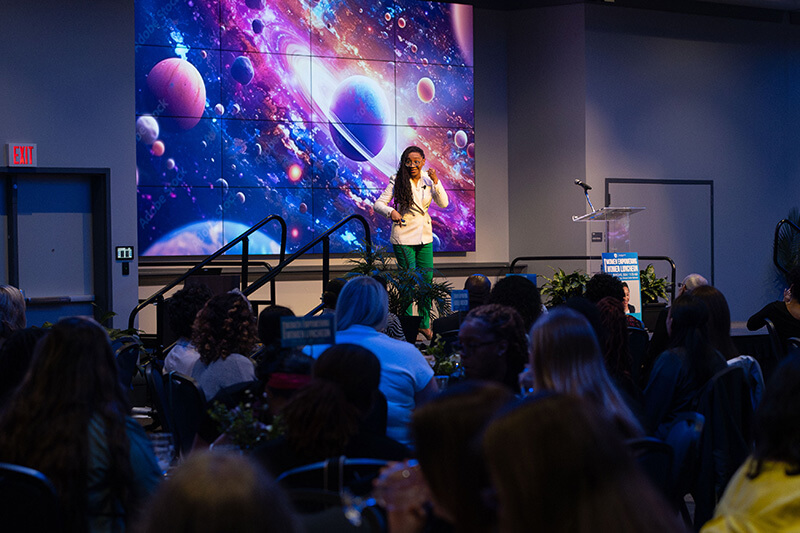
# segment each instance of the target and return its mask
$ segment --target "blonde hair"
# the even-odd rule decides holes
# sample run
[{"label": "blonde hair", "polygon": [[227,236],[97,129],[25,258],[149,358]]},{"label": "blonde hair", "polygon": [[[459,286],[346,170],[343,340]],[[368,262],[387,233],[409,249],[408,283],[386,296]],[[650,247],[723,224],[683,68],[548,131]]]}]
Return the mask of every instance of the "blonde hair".
[{"label": "blonde hair", "polygon": [[607,372],[600,348],[594,332],[587,320],[577,312],[567,308],[557,308],[546,315],[535,324],[530,333],[530,364],[534,379],[534,389],[538,392],[548,391],[571,394],[584,398],[614,422],[625,438],[633,438],[643,435],[641,427],[623,400]]}]

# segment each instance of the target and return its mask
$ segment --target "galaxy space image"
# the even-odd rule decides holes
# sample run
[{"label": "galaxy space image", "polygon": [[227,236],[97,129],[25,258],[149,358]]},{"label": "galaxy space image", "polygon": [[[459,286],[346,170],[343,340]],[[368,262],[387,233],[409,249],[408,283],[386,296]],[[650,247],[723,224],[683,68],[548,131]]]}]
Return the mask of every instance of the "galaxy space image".
[{"label": "galaxy space image", "polygon": [[[425,150],[427,168],[435,168],[451,199],[447,209],[431,204],[435,251],[475,251],[474,99],[472,6],[410,0],[136,0],[136,145],[139,251],[142,256],[199,256],[211,254],[272,213],[282,216],[288,224],[287,251],[292,252],[350,214],[361,214],[369,221],[374,245],[389,246],[390,220],[374,213],[371,206],[397,171],[400,154],[410,144]],[[250,238],[250,254],[276,254],[280,250],[279,224],[269,223]],[[356,221],[331,236],[331,252],[346,253],[360,246],[365,235]]]}]

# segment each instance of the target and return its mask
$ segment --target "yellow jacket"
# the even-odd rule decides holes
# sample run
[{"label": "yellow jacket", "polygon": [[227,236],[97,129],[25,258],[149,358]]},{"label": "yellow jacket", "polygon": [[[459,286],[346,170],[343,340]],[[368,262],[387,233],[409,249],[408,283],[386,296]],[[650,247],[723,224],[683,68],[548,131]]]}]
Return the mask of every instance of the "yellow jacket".
[{"label": "yellow jacket", "polygon": [[761,472],[754,480],[747,477],[753,458],[748,458],[735,474],[729,483],[722,498],[718,504],[713,518],[702,527],[701,533],[719,533],[724,532],[741,533],[800,532],[800,475],[787,476],[785,463],[767,461],[763,463]]}]

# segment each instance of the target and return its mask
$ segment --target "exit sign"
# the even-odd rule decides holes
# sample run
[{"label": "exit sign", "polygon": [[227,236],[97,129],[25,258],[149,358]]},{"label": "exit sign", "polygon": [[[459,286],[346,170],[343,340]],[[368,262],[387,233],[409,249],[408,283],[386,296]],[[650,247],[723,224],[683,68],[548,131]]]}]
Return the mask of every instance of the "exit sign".
[{"label": "exit sign", "polygon": [[37,144],[21,143],[7,143],[8,166],[13,167],[37,167]]}]

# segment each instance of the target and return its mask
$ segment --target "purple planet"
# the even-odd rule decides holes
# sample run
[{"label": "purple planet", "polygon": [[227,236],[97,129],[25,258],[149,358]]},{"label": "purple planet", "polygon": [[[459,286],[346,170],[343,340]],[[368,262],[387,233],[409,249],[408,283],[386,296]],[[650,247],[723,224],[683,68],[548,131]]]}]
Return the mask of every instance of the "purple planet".
[{"label": "purple planet", "polygon": [[333,96],[330,111],[333,120],[330,126],[330,131],[335,144],[342,154],[354,161],[366,161],[379,153],[386,143],[390,130],[387,124],[390,114],[389,102],[377,82],[365,76],[355,75],[344,80],[337,88]]},{"label": "purple planet", "polygon": [[187,130],[192,128],[199,122],[205,108],[206,88],[202,77],[196,68],[189,62],[179,58],[168,58],[158,63],[152,68],[147,77],[147,85],[156,98],[164,101],[170,114],[176,117],[175,121],[182,129]]}]

